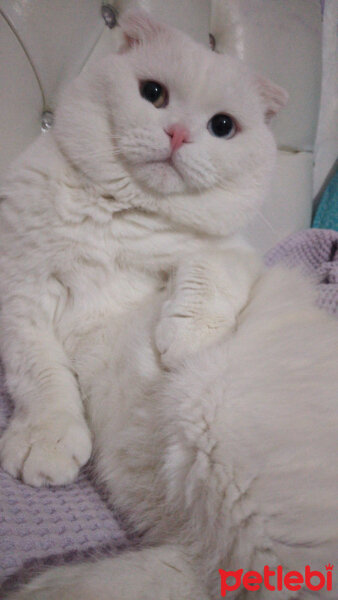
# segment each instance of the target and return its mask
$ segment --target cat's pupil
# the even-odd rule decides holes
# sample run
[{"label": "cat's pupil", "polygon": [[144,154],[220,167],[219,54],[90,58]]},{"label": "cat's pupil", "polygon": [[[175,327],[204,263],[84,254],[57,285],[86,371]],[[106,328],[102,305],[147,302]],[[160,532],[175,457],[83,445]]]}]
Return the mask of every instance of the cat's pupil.
[{"label": "cat's pupil", "polygon": [[209,122],[208,127],[211,132],[214,135],[218,137],[229,137],[234,133],[235,125],[233,119],[229,115],[223,114],[215,114]]},{"label": "cat's pupil", "polygon": [[154,105],[156,108],[160,108],[167,104],[168,93],[165,87],[161,84],[155,81],[146,81],[141,83],[140,91],[142,96],[143,97]]},{"label": "cat's pupil", "polygon": [[143,97],[144,97],[151,102],[156,102],[161,95],[162,91],[162,85],[156,82],[150,81],[144,84],[143,89]]}]

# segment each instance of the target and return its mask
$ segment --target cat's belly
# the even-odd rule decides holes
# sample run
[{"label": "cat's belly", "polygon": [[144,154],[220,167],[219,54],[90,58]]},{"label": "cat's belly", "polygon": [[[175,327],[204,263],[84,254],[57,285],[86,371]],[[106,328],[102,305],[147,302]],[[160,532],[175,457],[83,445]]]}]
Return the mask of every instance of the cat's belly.
[{"label": "cat's belly", "polygon": [[[120,513],[128,517],[129,524],[141,534],[148,529],[152,522],[158,520],[158,509],[151,499],[155,493],[154,480],[157,471],[161,448],[155,442],[157,416],[155,411],[153,390],[162,373],[158,354],[153,341],[154,337],[153,333],[161,301],[161,295],[156,295],[151,302],[147,302],[133,311],[122,315],[117,319],[113,316],[108,317],[84,336],[75,348],[73,363],[76,370],[89,424],[93,435],[96,474],[99,480],[104,483],[109,493],[111,502]],[[154,510],[157,516],[150,517]],[[144,516],[145,506],[148,517]]]},{"label": "cat's belly", "polygon": [[71,334],[67,344],[71,352],[71,360],[79,379],[80,385],[86,398],[90,397],[93,404],[97,398],[107,395],[112,396],[111,391],[116,383],[123,387],[123,394],[126,399],[132,394],[128,391],[135,387],[136,380],[143,384],[152,380],[157,371],[157,366],[154,372],[154,365],[159,364],[158,354],[154,344],[154,331],[159,309],[159,302],[155,295],[146,299],[136,308],[122,312],[91,315],[84,324]]}]

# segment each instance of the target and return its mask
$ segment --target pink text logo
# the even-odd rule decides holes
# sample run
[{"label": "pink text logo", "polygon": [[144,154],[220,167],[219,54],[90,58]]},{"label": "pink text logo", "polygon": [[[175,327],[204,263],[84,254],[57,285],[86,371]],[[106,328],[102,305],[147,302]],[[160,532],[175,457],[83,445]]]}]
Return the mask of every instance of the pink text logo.
[{"label": "pink text logo", "polygon": [[309,565],[306,566],[304,575],[298,571],[294,571],[284,572],[282,566],[278,566],[276,570],[269,569],[269,566],[264,566],[263,574],[253,570],[245,573],[243,569],[235,571],[227,571],[219,569],[221,580],[221,596],[226,598],[227,592],[238,590],[241,586],[249,591],[257,591],[263,586],[270,591],[281,590],[286,589],[290,591],[296,591],[304,587],[312,591],[317,591],[324,588],[331,591],[333,578],[332,573],[334,565],[330,563],[326,565],[326,572],[325,576],[321,571],[311,570]]}]

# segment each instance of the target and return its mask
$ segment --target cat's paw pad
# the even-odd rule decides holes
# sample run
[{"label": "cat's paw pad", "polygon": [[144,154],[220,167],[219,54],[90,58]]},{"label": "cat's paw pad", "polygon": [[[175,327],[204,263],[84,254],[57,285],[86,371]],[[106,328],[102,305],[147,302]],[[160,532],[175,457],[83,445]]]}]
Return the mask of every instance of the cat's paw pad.
[{"label": "cat's paw pad", "polygon": [[90,432],[84,420],[69,414],[61,413],[51,416],[46,420],[36,423],[25,423],[14,418],[9,427],[0,440],[0,462],[3,469],[14,477],[21,478],[24,483],[38,487],[50,485],[62,485],[72,483],[76,478],[80,468],[88,461],[92,448]]}]

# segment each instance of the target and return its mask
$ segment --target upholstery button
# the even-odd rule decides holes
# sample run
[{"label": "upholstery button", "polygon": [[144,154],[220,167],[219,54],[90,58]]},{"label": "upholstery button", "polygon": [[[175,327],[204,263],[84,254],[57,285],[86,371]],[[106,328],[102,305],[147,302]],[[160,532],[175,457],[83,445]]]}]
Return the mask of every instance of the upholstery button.
[{"label": "upholstery button", "polygon": [[209,43],[210,47],[214,52],[216,47],[216,42],[215,38],[213,34],[209,33]]},{"label": "upholstery button", "polygon": [[103,4],[101,8],[101,13],[104,20],[106,24],[110,29],[114,28],[117,24],[117,20],[116,13],[115,9],[109,4]]},{"label": "upholstery button", "polygon": [[42,113],[41,120],[41,129],[43,132],[47,132],[48,130],[52,128],[54,121],[54,116],[52,112],[47,110]]}]

